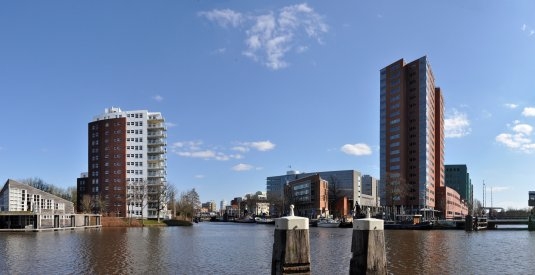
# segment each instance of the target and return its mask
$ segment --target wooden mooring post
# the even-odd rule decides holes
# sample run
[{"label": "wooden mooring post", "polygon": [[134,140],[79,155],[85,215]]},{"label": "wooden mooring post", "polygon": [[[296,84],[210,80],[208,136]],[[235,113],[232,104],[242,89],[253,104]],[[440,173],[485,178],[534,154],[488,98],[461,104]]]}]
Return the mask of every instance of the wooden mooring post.
[{"label": "wooden mooring post", "polygon": [[310,263],[309,219],[307,218],[294,216],[293,205],[290,205],[290,216],[275,219],[275,226],[271,273],[272,275],[287,274],[311,274]]},{"label": "wooden mooring post", "polygon": [[370,218],[370,212],[368,207],[366,218],[362,219],[353,220],[353,231],[351,248],[352,256],[350,263],[350,268],[349,272],[351,275],[356,274],[368,274],[387,275],[387,265],[385,244],[384,231],[384,220]]}]

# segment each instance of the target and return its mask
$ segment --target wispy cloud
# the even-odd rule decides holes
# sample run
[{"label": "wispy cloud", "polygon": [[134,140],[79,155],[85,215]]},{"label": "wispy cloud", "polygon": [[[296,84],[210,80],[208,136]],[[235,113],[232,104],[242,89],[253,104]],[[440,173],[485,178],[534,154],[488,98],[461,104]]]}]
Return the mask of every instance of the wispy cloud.
[{"label": "wispy cloud", "polygon": [[229,26],[236,27],[240,25],[244,19],[244,17],[241,13],[228,9],[223,9],[221,10],[215,9],[211,11],[205,11],[197,13],[199,16],[206,17],[208,20],[213,21],[223,27],[227,27]]},{"label": "wispy cloud", "polygon": [[205,178],[205,175],[199,174],[197,175],[196,175],[193,177],[197,179],[201,179]]},{"label": "wispy cloud", "polygon": [[[249,152],[253,149],[257,151],[265,152],[274,149],[276,145],[268,140],[269,141],[243,142],[239,142],[237,146],[234,146],[229,149],[225,149],[221,146],[212,146],[206,145],[201,141],[182,141],[176,142],[171,145],[171,151],[179,156],[193,158],[199,158],[209,160],[216,160],[225,161],[233,159],[243,159],[245,153]],[[239,153],[228,153],[231,151],[236,151]]]},{"label": "wispy cloud", "polygon": [[525,107],[522,113],[523,116],[528,117],[534,117],[535,115],[535,107]]},{"label": "wispy cloud", "polygon": [[308,4],[304,3],[302,4],[287,6],[277,11],[271,11],[261,14],[250,14],[246,15],[229,9],[220,10],[204,11],[197,14],[225,28],[231,26],[243,30],[245,35],[243,55],[273,70],[278,70],[287,67],[289,64],[286,60],[288,53],[292,51],[301,53],[308,49],[306,42],[310,39],[322,44],[322,35],[328,32],[328,26],[324,21],[323,17],[316,13]]},{"label": "wispy cloud", "polygon": [[244,157],[239,154],[228,154],[222,151],[217,150],[217,147],[214,146],[209,148],[205,148],[202,141],[186,141],[184,142],[176,142],[171,145],[171,151],[179,156],[193,158],[199,158],[208,160],[213,159],[213,160],[226,161],[232,159],[240,159]]},{"label": "wispy cloud", "polygon": [[155,101],[159,102],[163,101],[164,98],[163,97],[159,95],[155,95],[153,98]]},{"label": "wispy cloud", "polygon": [[232,170],[239,172],[246,171],[250,170],[254,168],[253,166],[248,164],[247,164],[242,163],[238,164],[232,167]]},{"label": "wispy cloud", "polygon": [[495,139],[498,142],[513,150],[525,153],[535,153],[535,143],[532,141],[531,136],[533,132],[533,127],[528,124],[523,124],[518,121],[514,121],[513,125],[509,125],[511,132],[498,134]]},{"label": "wispy cloud", "polygon": [[522,32],[528,33],[526,34],[529,36],[531,36],[535,34],[535,29],[531,28],[529,25],[525,24],[524,23],[521,27]]},{"label": "wispy cloud", "polygon": [[216,55],[220,54],[224,54],[226,52],[226,48],[219,48],[217,49],[213,51],[212,50],[212,54]]},{"label": "wispy cloud", "polygon": [[170,128],[178,126],[174,123],[170,122],[165,122],[165,125]]},{"label": "wispy cloud", "polygon": [[516,109],[518,106],[519,105],[511,103],[507,103],[506,102],[505,107],[512,109]]},{"label": "wispy cloud", "polygon": [[356,144],[346,144],[341,147],[340,150],[346,154],[351,155],[360,156],[367,155],[371,155],[372,151],[371,147],[366,144],[362,143],[358,143]]},{"label": "wispy cloud", "polygon": [[444,120],[444,129],[446,138],[458,138],[463,137],[470,134],[471,130],[470,126],[470,122],[466,114],[462,113],[455,109],[451,109],[453,110],[448,114]]}]

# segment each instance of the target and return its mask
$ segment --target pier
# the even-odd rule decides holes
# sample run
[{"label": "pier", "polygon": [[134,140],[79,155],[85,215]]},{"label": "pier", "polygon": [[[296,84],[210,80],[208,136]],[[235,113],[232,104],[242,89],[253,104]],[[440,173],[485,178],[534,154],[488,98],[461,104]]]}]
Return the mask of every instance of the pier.
[{"label": "pier", "polygon": [[100,228],[102,227],[100,214],[88,214],[46,215],[23,211],[12,211],[10,212],[0,212],[0,232],[32,232],[55,231],[59,231],[81,229]]}]

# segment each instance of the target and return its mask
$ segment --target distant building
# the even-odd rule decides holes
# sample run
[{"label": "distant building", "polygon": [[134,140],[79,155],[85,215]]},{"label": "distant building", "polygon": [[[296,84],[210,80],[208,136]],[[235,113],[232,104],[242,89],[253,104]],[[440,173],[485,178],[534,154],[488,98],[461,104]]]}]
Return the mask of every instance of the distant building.
[{"label": "distant building", "polygon": [[363,175],[362,178],[362,190],[361,199],[362,205],[369,206],[373,206],[377,208],[380,207],[379,183],[379,180],[369,175]]},{"label": "distant building", "polygon": [[444,187],[444,103],[441,91],[435,84],[435,79],[428,58],[424,56],[407,64],[402,58],[380,70],[380,180],[384,190],[381,204],[390,208],[396,213],[414,214],[435,209],[435,195],[438,187]]},{"label": "distant building", "polygon": [[437,188],[436,201],[437,209],[441,209],[437,215],[441,218],[447,219],[462,218],[466,215],[469,214],[469,210],[467,204],[464,199],[462,199],[458,192],[452,188],[446,186]]},{"label": "distant building", "polygon": [[529,191],[528,207],[529,206],[535,206],[535,191]]},{"label": "distant building", "polygon": [[166,182],[166,130],[165,121],[161,113],[144,110],[126,111],[113,107],[105,109],[105,113],[95,116],[88,126],[88,172],[84,173],[77,181],[77,204],[79,212],[93,212],[122,217],[134,217],[157,218],[158,211],[162,218],[166,215],[166,203],[162,199],[161,193]]},{"label": "distant building", "polygon": [[215,202],[215,201],[211,200],[213,201],[207,202],[202,204],[202,208],[206,210],[206,212],[216,212],[217,210],[217,206]]},{"label": "distant building", "polygon": [[473,204],[473,187],[468,170],[467,165],[463,164],[459,164],[457,165],[445,165],[445,185],[457,191],[462,199],[470,206]]},{"label": "distant building", "polygon": [[[269,202],[276,204],[283,201],[284,197],[284,190],[286,185],[292,181],[315,175],[319,175],[322,179],[327,181],[329,185],[329,195],[330,199],[336,201],[345,197],[348,202],[347,207],[338,211],[342,216],[349,214],[349,211],[353,208],[355,201],[362,205],[373,207],[375,206],[375,199],[370,198],[368,195],[363,195],[362,190],[362,179],[360,171],[352,170],[326,171],[322,172],[300,173],[299,171],[291,170],[286,173],[286,175],[267,177],[266,182],[267,197]],[[276,209],[272,209],[273,214],[277,215],[281,212],[287,212],[289,206],[285,204],[283,206],[284,210]],[[330,209],[332,213],[334,209]]]},{"label": "distant building", "polygon": [[322,179],[319,174],[316,174],[289,182],[285,187],[285,195],[289,204],[294,204],[294,213],[299,216],[315,218],[320,215],[325,216],[331,215],[328,208],[329,193],[328,195],[329,187],[328,182]]}]

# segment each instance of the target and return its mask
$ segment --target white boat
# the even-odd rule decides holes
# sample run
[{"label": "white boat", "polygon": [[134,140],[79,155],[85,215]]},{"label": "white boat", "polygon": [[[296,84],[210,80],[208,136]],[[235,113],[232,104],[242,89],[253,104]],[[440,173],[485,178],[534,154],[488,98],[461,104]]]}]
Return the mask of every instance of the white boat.
[{"label": "white boat", "polygon": [[275,224],[275,220],[274,220],[270,218],[265,218],[255,217],[255,222],[258,224]]},{"label": "white boat", "polygon": [[340,224],[340,221],[335,220],[328,218],[330,219],[322,219],[318,220],[317,225],[318,227],[329,228],[338,228]]}]

